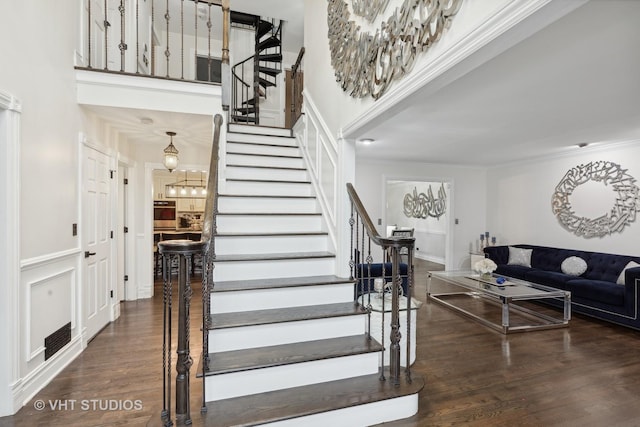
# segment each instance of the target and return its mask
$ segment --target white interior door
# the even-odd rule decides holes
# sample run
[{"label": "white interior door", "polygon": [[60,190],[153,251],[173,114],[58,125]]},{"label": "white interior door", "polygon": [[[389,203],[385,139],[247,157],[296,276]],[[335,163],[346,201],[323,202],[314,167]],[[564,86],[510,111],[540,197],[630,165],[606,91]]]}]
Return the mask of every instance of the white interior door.
[{"label": "white interior door", "polygon": [[82,225],[84,245],[84,270],[83,287],[84,319],[87,340],[91,338],[105,326],[110,320],[111,267],[111,240],[110,236],[111,228],[111,207],[109,156],[89,147],[85,147],[85,155],[83,161],[83,178],[84,184]]}]

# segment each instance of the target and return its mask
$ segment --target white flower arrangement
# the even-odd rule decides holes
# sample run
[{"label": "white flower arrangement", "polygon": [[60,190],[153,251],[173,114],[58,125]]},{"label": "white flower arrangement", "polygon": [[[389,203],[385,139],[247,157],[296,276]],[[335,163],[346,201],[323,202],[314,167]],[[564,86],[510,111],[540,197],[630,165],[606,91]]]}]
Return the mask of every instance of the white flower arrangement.
[{"label": "white flower arrangement", "polygon": [[497,266],[495,262],[488,258],[483,258],[483,259],[479,261],[474,264],[474,270],[482,274],[487,274],[491,273],[497,269]]}]

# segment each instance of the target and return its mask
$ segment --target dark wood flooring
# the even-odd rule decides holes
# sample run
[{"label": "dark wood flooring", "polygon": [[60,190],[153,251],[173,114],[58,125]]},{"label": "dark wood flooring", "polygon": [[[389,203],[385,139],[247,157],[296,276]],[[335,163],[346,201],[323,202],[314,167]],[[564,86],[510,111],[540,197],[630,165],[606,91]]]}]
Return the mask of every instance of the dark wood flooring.
[{"label": "dark wood flooring", "polygon": [[[419,309],[417,335],[417,359],[412,371],[424,377],[425,386],[420,395],[419,413],[411,418],[386,424],[398,427],[433,426],[640,426],[640,332],[574,314],[569,328],[531,332],[505,336],[437,304],[426,303]],[[161,347],[162,305],[158,290],[154,299],[122,303],[122,316],[98,334],[85,351],[14,416],[0,418],[0,426],[160,426],[162,370]],[[193,359],[191,406],[194,426],[203,425],[200,413],[201,383],[194,374],[200,355],[201,338],[198,327],[194,326],[191,344]],[[441,267],[417,260],[417,299],[425,301],[426,271]],[[191,323],[198,326],[200,293],[195,292]],[[113,405],[112,401],[121,406],[139,402],[140,408],[101,409],[100,405]],[[49,402],[67,402],[67,409],[52,409]],[[46,408],[39,412],[35,407],[37,401],[44,401]]]}]

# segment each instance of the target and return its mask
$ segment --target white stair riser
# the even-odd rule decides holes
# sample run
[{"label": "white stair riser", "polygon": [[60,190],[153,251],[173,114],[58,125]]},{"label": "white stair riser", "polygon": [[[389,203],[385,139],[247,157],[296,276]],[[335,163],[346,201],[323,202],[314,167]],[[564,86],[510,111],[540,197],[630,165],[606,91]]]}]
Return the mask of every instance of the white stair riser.
[{"label": "white stair riser", "polygon": [[227,143],[232,142],[247,142],[265,144],[272,144],[284,146],[292,146],[297,147],[297,143],[295,138],[289,136],[285,137],[277,136],[257,135],[249,134],[240,134],[229,132],[227,134]]},{"label": "white stair riser", "polygon": [[228,262],[217,262],[214,271],[214,280],[219,281],[250,280],[268,278],[276,278],[285,276],[292,277],[318,276],[335,274],[335,258],[314,258],[312,259],[280,260],[266,261]]},{"label": "white stair riser", "polygon": [[234,124],[229,124],[228,133],[234,133],[251,134],[279,136],[291,137],[291,130],[289,129],[282,128],[264,127],[252,125]]},{"label": "white stair riser", "polygon": [[248,181],[227,181],[226,186],[226,192],[232,194],[263,195],[272,195],[281,196],[285,195],[294,196],[309,196],[313,195],[312,184],[300,183],[258,182]]},{"label": "white stair riser", "polygon": [[[316,286],[303,286],[223,292],[212,293],[210,313],[227,313],[241,311],[249,311],[304,306],[320,305],[353,301],[354,295],[354,283],[344,283]],[[219,263],[216,268],[223,265]]]},{"label": "white stair riser", "polygon": [[226,178],[255,179],[264,179],[268,180],[270,179],[296,181],[304,181],[309,179],[308,175],[306,170],[277,169],[269,168],[262,168],[246,167],[226,167]]},{"label": "white stair riser", "polygon": [[292,215],[221,215],[217,217],[217,229],[219,233],[232,232],[302,232],[321,231],[321,216],[317,215],[302,215],[298,216]]},{"label": "white stair riser", "polygon": [[297,167],[295,168],[305,167],[303,159],[301,158],[274,157],[262,156],[254,156],[239,154],[227,154],[226,159],[227,164],[253,165],[262,166],[287,167]]},{"label": "white stair riser", "polygon": [[410,417],[414,415],[418,412],[419,399],[419,394],[416,394],[359,405],[349,407],[340,409],[266,424],[261,424],[264,426],[275,427],[322,427],[331,426],[340,427],[344,426],[355,427],[364,427],[383,423]]},{"label": "white stair riser", "polygon": [[323,252],[328,250],[328,236],[324,235],[299,235],[295,236],[249,236],[245,237],[233,236],[217,236],[215,240],[216,254],[220,255],[237,254],[245,254],[249,253],[254,254],[281,253],[312,252]]},{"label": "white stair riser", "polygon": [[317,200],[314,198],[277,198],[259,197],[255,198],[247,197],[220,197],[218,200],[218,206],[219,212],[229,213],[238,212],[276,212],[280,213],[284,212],[295,213],[315,213],[319,211]]},{"label": "white stair riser", "polygon": [[[365,315],[363,315],[283,323],[214,330],[209,332],[209,353],[237,350],[318,340],[358,335],[362,335],[365,330]],[[380,355],[376,354],[376,366]]]},{"label": "white stair riser", "polygon": [[226,150],[227,152],[240,153],[265,154],[287,156],[300,156],[300,151],[298,147],[277,146],[269,145],[235,143],[228,141]]},{"label": "white stair riser", "polygon": [[206,377],[206,401],[215,401],[244,395],[261,393],[276,390],[312,384],[377,373],[377,353],[371,353],[274,367]]}]

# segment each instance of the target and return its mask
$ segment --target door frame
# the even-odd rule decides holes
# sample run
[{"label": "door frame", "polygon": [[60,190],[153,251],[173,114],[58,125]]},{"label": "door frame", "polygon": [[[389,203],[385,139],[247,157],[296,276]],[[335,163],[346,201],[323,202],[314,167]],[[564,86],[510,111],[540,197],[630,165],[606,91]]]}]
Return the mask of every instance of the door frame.
[{"label": "door frame", "polygon": [[20,256],[20,144],[21,136],[20,127],[22,107],[20,100],[8,93],[0,92],[0,140],[7,141],[0,145],[0,208],[5,211],[0,214],[3,239],[0,240],[0,278],[3,284],[0,288],[0,342],[5,343],[0,351],[0,417],[13,414],[18,411],[22,404],[18,397],[20,350],[21,339],[19,329],[16,325],[20,325],[20,287],[21,281]]},{"label": "door frame", "polygon": [[445,270],[450,270],[455,268],[453,265],[453,253],[454,231],[455,220],[454,209],[454,203],[453,203],[455,191],[454,179],[449,177],[422,177],[410,176],[382,175],[382,184],[384,189],[383,193],[381,210],[382,212],[382,230],[386,230],[387,224],[387,215],[386,211],[387,199],[387,185],[389,181],[418,182],[441,182],[449,185],[449,192],[447,200],[447,214],[449,218],[449,222],[446,233],[445,244]]},{"label": "door frame", "polygon": [[[89,140],[84,133],[80,133],[79,162],[79,182],[78,189],[80,193],[79,198],[78,212],[79,224],[79,231],[78,235],[81,254],[85,250],[84,245],[85,239],[84,220],[83,213],[85,198],[84,177],[84,160],[87,153],[86,149],[92,149],[106,155],[109,159],[109,169],[114,171],[114,179],[111,179],[110,186],[110,201],[109,214],[111,221],[112,231],[117,219],[117,153],[110,148],[98,145]],[[117,287],[115,284],[115,279],[117,272],[117,245],[114,244],[115,238],[110,239],[110,271],[111,279],[107,289],[115,293],[109,304],[109,318],[111,322],[117,319],[120,313],[120,306],[119,301],[116,295]],[[80,266],[80,275],[82,284],[79,295],[81,311],[83,342],[87,342],[86,329],[85,297],[84,293],[85,265],[84,261],[81,257]]]},{"label": "door frame", "polygon": [[[124,285],[124,294],[116,293],[118,300],[123,301],[137,300],[138,296],[136,282],[136,271],[135,267],[136,263],[135,238],[135,198],[136,194],[135,177],[135,172],[136,162],[120,154],[118,155],[117,192],[118,201],[124,203],[124,207],[118,204],[115,214],[118,219],[120,218],[120,212],[126,207],[126,217],[123,218],[124,224],[116,223],[116,231],[117,241],[124,236],[123,227],[128,226],[128,236],[124,242],[124,254],[117,253],[118,263],[123,263],[123,271],[128,277],[128,281]],[[128,180],[125,192],[124,189],[124,177]],[[120,194],[124,190],[124,194],[124,198],[120,198]],[[117,275],[121,271],[117,268]],[[119,171],[123,170],[125,176]],[[124,259],[125,253],[127,260]],[[118,285],[115,290],[118,291]]]},{"label": "door frame", "polygon": [[[149,298],[154,296],[154,286],[155,278],[153,272],[153,237],[154,233],[153,222],[153,205],[155,192],[153,186],[153,171],[158,169],[162,170],[166,169],[162,163],[146,162],[144,165],[144,209],[143,213],[144,223],[144,233],[136,236],[142,243],[139,253],[139,259],[144,261],[136,264],[142,269],[138,271],[141,283],[145,283],[138,289],[138,298]],[[180,164],[176,171],[185,170],[208,170],[210,165],[192,164]]]}]

